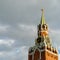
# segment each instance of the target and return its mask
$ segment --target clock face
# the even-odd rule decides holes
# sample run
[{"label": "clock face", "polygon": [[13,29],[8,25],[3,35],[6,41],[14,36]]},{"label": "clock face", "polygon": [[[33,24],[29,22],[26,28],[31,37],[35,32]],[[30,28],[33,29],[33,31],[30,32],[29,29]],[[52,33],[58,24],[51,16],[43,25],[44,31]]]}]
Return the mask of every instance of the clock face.
[{"label": "clock face", "polygon": [[38,43],[42,42],[40,41],[42,40],[37,40]]},{"label": "clock face", "polygon": [[42,37],[40,37],[37,39],[37,43],[40,43],[44,41],[44,38]]},{"label": "clock face", "polygon": [[40,37],[37,39],[37,43],[40,43],[41,41],[41,37]]}]

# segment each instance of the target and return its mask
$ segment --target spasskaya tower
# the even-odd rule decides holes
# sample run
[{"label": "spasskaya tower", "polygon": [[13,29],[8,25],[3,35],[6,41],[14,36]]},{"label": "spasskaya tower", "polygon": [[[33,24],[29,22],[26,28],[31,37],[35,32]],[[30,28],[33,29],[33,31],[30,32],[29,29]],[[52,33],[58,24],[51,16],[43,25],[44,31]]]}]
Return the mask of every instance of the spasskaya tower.
[{"label": "spasskaya tower", "polygon": [[48,32],[48,26],[45,20],[44,13],[44,9],[42,9],[42,13],[41,20],[38,26],[38,36],[36,40],[35,41],[35,46],[29,48],[28,55],[28,60],[58,60],[58,54],[56,48],[53,47],[50,41],[50,38]]}]

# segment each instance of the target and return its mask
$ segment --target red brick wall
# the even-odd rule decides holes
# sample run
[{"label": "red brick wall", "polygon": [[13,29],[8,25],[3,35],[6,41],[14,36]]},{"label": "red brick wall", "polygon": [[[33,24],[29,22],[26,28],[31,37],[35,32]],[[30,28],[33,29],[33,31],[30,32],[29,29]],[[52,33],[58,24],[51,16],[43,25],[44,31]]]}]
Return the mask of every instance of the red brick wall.
[{"label": "red brick wall", "polygon": [[[52,55],[53,51],[52,53],[48,51],[45,51],[41,52],[41,56],[39,51],[37,50],[36,50],[33,56],[34,56],[33,60],[40,60],[40,58],[41,57],[41,59],[42,60],[58,60],[58,53],[57,55],[53,54]],[[29,55],[28,58],[28,60],[32,60],[32,55]]]},{"label": "red brick wall", "polygon": [[44,50],[42,53],[41,51],[41,60],[46,60],[45,52],[46,53]]},{"label": "red brick wall", "polygon": [[28,55],[28,60],[32,60],[32,55]]},{"label": "red brick wall", "polygon": [[58,55],[53,54],[47,51],[46,52],[45,56],[46,54],[46,60],[58,60]]},{"label": "red brick wall", "polygon": [[43,51],[41,54],[41,60],[58,60],[58,55],[53,54],[47,51]]},{"label": "red brick wall", "polygon": [[34,54],[34,60],[39,60],[40,58],[40,53],[37,49]]}]

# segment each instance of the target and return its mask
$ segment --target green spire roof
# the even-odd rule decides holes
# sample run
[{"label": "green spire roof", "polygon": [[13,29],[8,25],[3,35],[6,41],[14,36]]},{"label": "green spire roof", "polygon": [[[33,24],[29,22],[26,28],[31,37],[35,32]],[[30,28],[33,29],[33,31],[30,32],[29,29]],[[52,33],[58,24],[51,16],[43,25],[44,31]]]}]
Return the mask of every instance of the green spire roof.
[{"label": "green spire roof", "polygon": [[41,21],[40,23],[43,24],[45,24],[45,20],[44,13],[44,9],[41,9],[42,12]]}]

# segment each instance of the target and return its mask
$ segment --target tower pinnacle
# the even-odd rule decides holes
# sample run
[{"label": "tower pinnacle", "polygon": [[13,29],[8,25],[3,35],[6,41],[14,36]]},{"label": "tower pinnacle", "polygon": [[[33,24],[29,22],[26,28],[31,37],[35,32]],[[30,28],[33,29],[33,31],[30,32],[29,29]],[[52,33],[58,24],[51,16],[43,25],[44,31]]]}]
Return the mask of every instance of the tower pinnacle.
[{"label": "tower pinnacle", "polygon": [[44,13],[44,9],[41,9],[42,12],[41,21],[40,23],[43,24],[41,25],[45,24],[45,20]]}]

